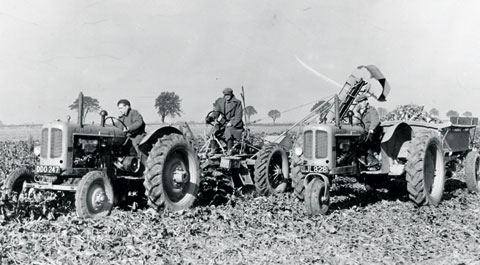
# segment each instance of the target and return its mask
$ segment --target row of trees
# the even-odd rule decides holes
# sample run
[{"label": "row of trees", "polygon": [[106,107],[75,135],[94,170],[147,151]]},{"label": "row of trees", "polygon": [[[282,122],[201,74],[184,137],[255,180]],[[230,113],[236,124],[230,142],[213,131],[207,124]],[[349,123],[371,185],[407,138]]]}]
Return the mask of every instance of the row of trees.
[{"label": "row of trees", "polygon": [[[181,117],[183,112],[181,108],[181,98],[174,92],[162,92],[155,100],[155,107],[161,119],[162,123],[164,123],[167,116],[175,117],[177,116]],[[88,96],[84,96],[84,120],[86,117],[89,112],[98,113],[101,109],[98,100]],[[311,111],[316,110],[317,113],[322,113],[330,108],[330,103],[324,104],[326,102],[322,100],[316,103],[312,106]],[[251,116],[258,114],[255,108],[252,105],[245,107],[244,111],[247,118],[247,123],[251,123]],[[272,119],[275,125],[276,120],[281,117],[281,112],[276,109],[268,111],[267,115]],[[377,110],[380,117],[384,117],[388,112],[387,108],[379,107]],[[459,112],[450,109],[446,114],[447,117],[453,117],[460,116]],[[432,108],[428,113],[433,116],[438,117],[440,113],[438,109]],[[78,110],[78,98],[68,107],[72,110]],[[472,112],[466,111],[461,115],[467,117],[472,117]],[[323,107],[319,108],[323,103]]]},{"label": "row of trees", "polygon": [[[157,112],[161,118],[162,123],[164,123],[167,116],[176,117],[176,116],[181,117],[183,112],[181,108],[181,100],[179,96],[174,92],[162,92],[155,100],[155,105],[154,105],[157,110]],[[84,96],[83,100],[84,106],[83,114],[84,122],[89,112],[90,113],[98,113],[101,109],[101,107],[98,100],[89,96]],[[244,110],[247,118],[247,122],[250,123],[250,118],[257,113],[256,109],[252,106],[247,106]],[[273,119],[273,124],[281,115],[280,111],[276,110],[272,110],[268,112],[268,116]],[[71,110],[78,110],[78,97],[72,104],[68,106]]]},{"label": "row of trees", "polygon": [[[181,101],[180,96],[173,92],[162,92],[155,100],[155,107],[158,113],[161,118],[162,123],[164,123],[167,116],[177,117],[176,116],[182,117],[181,116],[183,112],[181,109]],[[101,107],[98,100],[94,98],[88,96],[84,96],[83,101],[84,107],[83,114],[84,122],[88,113],[92,112],[97,114],[101,109]],[[68,106],[71,110],[78,110],[78,97],[72,104]]]}]

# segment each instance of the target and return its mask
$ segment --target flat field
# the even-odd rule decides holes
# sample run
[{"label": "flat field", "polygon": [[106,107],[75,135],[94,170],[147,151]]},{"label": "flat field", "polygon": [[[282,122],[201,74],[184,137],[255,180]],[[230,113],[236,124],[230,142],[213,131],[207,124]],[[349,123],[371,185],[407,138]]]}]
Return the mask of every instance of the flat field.
[{"label": "flat field", "polygon": [[[40,198],[38,203],[33,202],[9,206],[6,200],[0,200],[0,264],[433,264],[480,264],[480,195],[467,192],[463,177],[461,169],[455,176],[447,181],[443,202],[437,207],[417,207],[412,204],[403,190],[398,185],[368,193],[357,181],[346,178],[337,178],[332,187],[332,205],[327,216],[305,216],[303,204],[290,192],[269,197],[247,198],[234,197],[227,203],[220,205],[199,205],[189,210],[175,213],[167,211],[158,213],[146,208],[116,207],[109,217],[83,220],[76,217],[69,197],[58,195]],[[38,134],[26,130],[19,132],[9,131],[13,136],[7,138],[5,132],[1,132],[0,147],[1,183],[11,170],[21,165],[33,166],[36,162],[29,151],[28,136],[38,140]],[[12,208],[18,210],[14,218],[7,218]]]}]

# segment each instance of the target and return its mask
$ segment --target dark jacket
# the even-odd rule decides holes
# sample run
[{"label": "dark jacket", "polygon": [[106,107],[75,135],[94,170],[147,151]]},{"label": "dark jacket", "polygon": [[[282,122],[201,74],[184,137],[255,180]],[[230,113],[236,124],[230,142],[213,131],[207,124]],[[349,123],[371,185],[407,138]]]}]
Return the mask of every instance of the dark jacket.
[{"label": "dark jacket", "polygon": [[[142,135],[145,134],[145,124],[141,115],[138,111],[130,108],[126,115],[122,115],[118,118],[127,126],[128,132],[127,130],[127,135],[130,137],[134,137],[138,135]],[[122,128],[123,130],[123,128],[122,124],[118,124],[117,127]]]},{"label": "dark jacket", "polygon": [[[242,120],[243,110],[241,101],[235,98],[235,97],[231,97],[233,98],[228,102],[223,98],[218,98],[214,104],[214,110],[221,113],[225,116],[226,121],[231,123],[233,128],[243,128],[243,124],[244,125]],[[214,117],[214,118],[218,117],[218,113],[216,113]]]},{"label": "dark jacket", "polygon": [[378,113],[374,107],[372,106],[368,106],[366,110],[362,115],[362,120],[365,125],[365,130],[370,131],[370,130],[375,131],[375,130],[380,123],[380,121]]}]

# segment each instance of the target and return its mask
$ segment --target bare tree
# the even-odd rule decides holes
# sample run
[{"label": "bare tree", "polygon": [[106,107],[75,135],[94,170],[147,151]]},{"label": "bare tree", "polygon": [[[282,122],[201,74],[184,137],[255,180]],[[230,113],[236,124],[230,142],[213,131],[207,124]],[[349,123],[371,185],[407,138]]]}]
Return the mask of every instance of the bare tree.
[{"label": "bare tree", "polygon": [[272,117],[273,123],[274,125],[277,118],[278,119],[281,115],[280,111],[279,111],[275,109],[274,110],[270,110],[268,113],[268,115],[271,119]]},{"label": "bare tree", "polygon": [[456,117],[460,116],[458,112],[454,110],[449,110],[446,114],[447,117]]},{"label": "bare tree", "polygon": [[[84,96],[83,99],[83,121],[81,122],[84,122],[88,112],[92,112],[97,113],[101,110],[101,108],[97,99],[88,96]],[[78,110],[78,97],[72,104],[68,106],[71,110]]]},{"label": "bare tree", "polygon": [[182,101],[178,95],[174,92],[161,92],[161,94],[156,98],[155,103],[155,107],[159,111],[157,111],[161,118],[162,123],[165,123],[165,118],[168,116],[174,117],[178,115],[180,118],[182,113],[181,106],[181,101]]},{"label": "bare tree", "polygon": [[246,115],[248,120],[247,123],[250,123],[250,117],[253,115],[257,114],[257,113],[256,109],[252,106],[246,106],[244,110],[245,114]]},{"label": "bare tree", "polygon": [[434,108],[432,108],[429,112],[430,115],[437,117],[439,117],[440,113],[438,109]]}]

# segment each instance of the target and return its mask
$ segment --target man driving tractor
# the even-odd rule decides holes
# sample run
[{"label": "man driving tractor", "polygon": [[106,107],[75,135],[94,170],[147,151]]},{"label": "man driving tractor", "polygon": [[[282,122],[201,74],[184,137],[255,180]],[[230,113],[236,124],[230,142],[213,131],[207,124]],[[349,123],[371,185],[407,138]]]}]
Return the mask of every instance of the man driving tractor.
[{"label": "man driving tractor", "polygon": [[145,124],[141,115],[137,110],[131,108],[130,102],[126,99],[120,99],[117,104],[117,106],[121,114],[119,117],[119,119],[122,123],[115,125],[124,131],[131,141],[133,149],[134,150],[130,149],[130,155],[134,155],[141,154],[138,148],[138,146],[141,141],[146,134],[145,129]]},{"label": "man driving tractor", "polygon": [[[236,98],[235,97],[231,88],[224,88],[223,93],[224,97],[216,100],[214,104],[214,109],[206,118],[206,122],[210,123],[214,121],[219,121],[214,126],[213,133],[219,135],[223,135],[227,144],[227,153],[232,155],[232,149],[234,145],[234,141],[240,141],[244,125],[242,120],[243,110],[241,101]],[[216,153],[219,145],[213,140],[211,143],[209,155]]]}]

